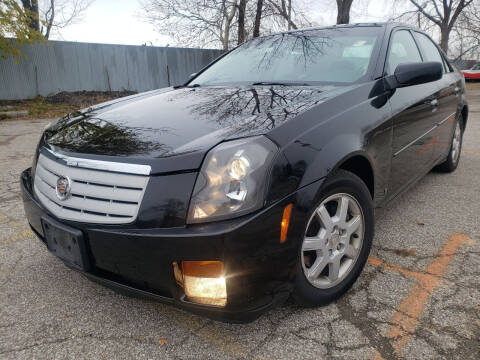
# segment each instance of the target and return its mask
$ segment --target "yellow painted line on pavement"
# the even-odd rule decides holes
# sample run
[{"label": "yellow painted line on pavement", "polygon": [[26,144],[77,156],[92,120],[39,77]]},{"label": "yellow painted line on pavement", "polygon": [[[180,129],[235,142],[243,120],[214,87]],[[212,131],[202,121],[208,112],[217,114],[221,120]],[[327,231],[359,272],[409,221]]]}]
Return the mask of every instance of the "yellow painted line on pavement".
[{"label": "yellow painted line on pavement", "polygon": [[[391,324],[387,330],[387,336],[393,340],[392,344],[396,357],[400,356],[411,335],[415,329],[425,305],[433,291],[437,288],[449,264],[460,247],[465,243],[473,244],[473,241],[467,235],[460,233],[452,233],[444,246],[433,262],[426,268],[425,272],[419,272],[411,271],[395,265],[388,264],[378,259],[372,258],[368,259],[369,264],[412,277],[418,280],[409,293],[401,302],[391,320]],[[381,356],[377,351],[373,360],[382,360]]]},{"label": "yellow painted line on pavement", "polygon": [[386,270],[397,273],[417,279],[421,279],[420,278],[425,275],[421,273],[416,271],[409,270],[397,265],[388,263],[382,260],[378,259],[374,257],[369,257],[367,261],[368,263],[369,264],[378,267],[380,267]]}]

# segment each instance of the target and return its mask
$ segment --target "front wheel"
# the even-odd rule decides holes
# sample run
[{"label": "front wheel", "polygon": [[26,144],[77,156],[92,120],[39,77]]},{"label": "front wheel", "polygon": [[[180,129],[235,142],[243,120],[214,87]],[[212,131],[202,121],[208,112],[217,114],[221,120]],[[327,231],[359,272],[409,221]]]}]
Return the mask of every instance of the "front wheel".
[{"label": "front wheel", "polygon": [[373,205],[370,193],[366,185],[359,177],[347,171],[339,170],[325,182],[317,203],[306,226],[303,242],[299,250],[299,259],[297,267],[296,283],[293,296],[298,305],[309,306],[316,306],[330,302],[339,297],[349,289],[361,273],[369,254],[374,233],[374,214]]}]

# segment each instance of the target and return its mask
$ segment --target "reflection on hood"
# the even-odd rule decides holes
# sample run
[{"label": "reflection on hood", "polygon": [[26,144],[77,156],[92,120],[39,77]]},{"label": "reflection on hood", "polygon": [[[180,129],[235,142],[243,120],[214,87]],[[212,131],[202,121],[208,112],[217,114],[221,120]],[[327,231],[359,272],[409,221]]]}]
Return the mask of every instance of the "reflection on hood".
[{"label": "reflection on hood", "polygon": [[[168,129],[154,128],[156,129],[137,128],[125,126],[120,123],[115,124],[98,118],[81,116],[81,120],[72,122],[68,127],[62,126],[58,131],[48,138],[48,143],[68,151],[83,153],[101,153],[105,155],[120,156],[134,154],[149,154],[153,152],[161,154],[168,153],[171,149],[164,144],[159,143],[155,141],[155,135],[164,134],[169,133]],[[151,140],[147,139],[152,136]]]},{"label": "reflection on hood", "polygon": [[104,104],[64,117],[46,131],[46,143],[67,151],[77,153],[158,158],[200,151],[204,152],[223,140],[255,135],[264,134],[317,105],[354,87],[318,86],[313,87],[301,86],[261,86],[228,88],[223,87],[183,88],[169,91],[161,90]]}]

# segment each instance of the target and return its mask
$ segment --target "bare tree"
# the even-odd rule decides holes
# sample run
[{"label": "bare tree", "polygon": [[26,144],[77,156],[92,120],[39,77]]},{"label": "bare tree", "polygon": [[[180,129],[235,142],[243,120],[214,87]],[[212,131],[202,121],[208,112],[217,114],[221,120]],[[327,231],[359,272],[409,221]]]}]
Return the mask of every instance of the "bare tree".
[{"label": "bare tree", "polygon": [[42,31],[48,40],[53,30],[54,31],[59,32],[64,28],[82,21],[86,11],[93,2],[95,0],[42,0],[40,8],[40,12],[43,22]]},{"label": "bare tree", "polygon": [[440,31],[440,46],[445,53],[448,53],[450,36],[462,12],[472,4],[474,0],[425,0],[421,2],[418,0],[409,0],[409,2],[414,8],[403,13],[399,18],[407,18],[413,15],[420,26],[424,19]]},{"label": "bare tree", "polygon": [[247,0],[240,0],[240,2],[238,8],[238,30],[237,43],[240,44],[244,42],[245,40],[245,16],[246,10]]},{"label": "bare tree", "polygon": [[[288,30],[292,29],[296,29],[299,27],[293,22],[292,15],[292,5],[291,0],[279,0],[281,1],[275,0],[267,0],[267,3],[275,10],[277,15],[278,15],[282,18],[287,21],[287,26]],[[288,5],[287,7],[287,3],[288,1]]]},{"label": "bare tree", "polygon": [[237,11],[237,0],[233,0],[231,6],[227,6],[225,1],[222,2],[222,10],[224,18],[223,28],[221,28],[221,37],[222,45],[224,50],[229,50],[230,34],[231,26]]},{"label": "bare tree", "polygon": [[476,58],[480,57],[480,0],[476,0],[469,8],[468,10],[461,13],[457,22],[452,31],[453,37],[450,42],[451,57],[455,60],[459,60],[465,58],[465,57]]},{"label": "bare tree", "polygon": [[337,15],[337,24],[348,24],[350,21],[350,11],[353,1],[354,0],[336,0],[338,12]]},{"label": "bare tree", "polygon": [[141,16],[153,25],[161,33],[170,35],[175,42],[191,46],[215,46],[219,43],[224,50],[229,48],[231,41],[230,37],[237,11],[237,0],[206,0],[202,1],[192,0],[142,0],[141,3],[142,12]]},{"label": "bare tree", "polygon": [[141,16],[149,22],[153,24],[158,31],[172,37],[176,43],[193,46],[209,46],[220,47],[228,51],[233,45],[239,44],[252,37],[257,37],[262,33],[269,33],[289,29],[295,29],[300,26],[310,24],[304,11],[290,0],[201,0],[141,0],[142,11]]},{"label": "bare tree", "polygon": [[54,31],[60,32],[60,30],[68,26],[81,21],[88,7],[92,4],[94,0],[21,0],[23,8],[33,14],[30,26],[33,30],[41,31],[45,38],[48,40],[53,30]]},{"label": "bare tree", "polygon": [[291,23],[292,15],[292,0],[288,0],[287,11],[288,31],[289,30],[291,30],[292,26],[292,21]]},{"label": "bare tree", "polygon": [[262,0],[257,0],[257,4],[255,14],[255,19],[253,32],[253,36],[254,38],[259,36],[260,34],[260,29],[262,14],[264,1]]},{"label": "bare tree", "polygon": [[289,0],[263,0],[263,7],[261,13],[261,21],[260,32],[263,34],[268,34],[288,30],[295,30],[300,28],[312,26],[314,23],[309,19],[308,12],[304,2]]}]

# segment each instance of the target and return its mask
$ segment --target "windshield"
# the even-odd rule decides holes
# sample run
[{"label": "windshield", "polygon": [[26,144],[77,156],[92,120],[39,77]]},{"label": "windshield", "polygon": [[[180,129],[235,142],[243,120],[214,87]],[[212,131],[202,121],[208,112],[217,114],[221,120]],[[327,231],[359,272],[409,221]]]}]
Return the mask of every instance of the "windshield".
[{"label": "windshield", "polygon": [[322,83],[332,83],[347,84],[360,81],[366,75],[379,32],[379,27],[353,27],[351,28],[338,28],[319,30],[311,30],[273,35],[255,39],[242,45],[228,54],[203,72],[188,84],[191,86],[274,83],[307,85]]}]

